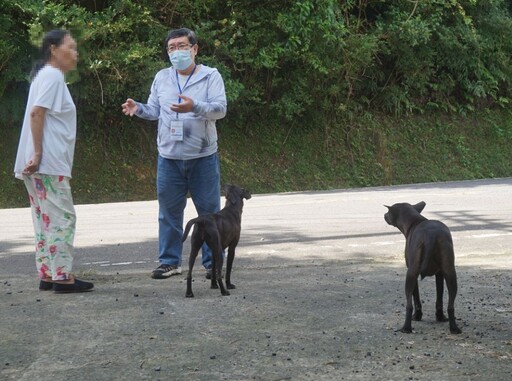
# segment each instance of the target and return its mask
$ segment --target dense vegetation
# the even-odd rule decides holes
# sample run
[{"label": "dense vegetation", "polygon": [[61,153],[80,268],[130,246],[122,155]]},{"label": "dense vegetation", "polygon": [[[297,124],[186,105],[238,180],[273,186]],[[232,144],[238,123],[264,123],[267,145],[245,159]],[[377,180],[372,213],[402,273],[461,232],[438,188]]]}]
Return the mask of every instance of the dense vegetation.
[{"label": "dense vegetation", "polygon": [[154,199],[155,133],[153,123],[128,118],[120,113],[120,105],[128,96],[145,101],[154,73],[169,64],[161,46],[168,29],[184,26],[194,29],[199,36],[200,62],[219,68],[225,80],[229,105],[228,116],[218,123],[223,182],[238,182],[256,192],[322,189],[512,175],[512,116],[509,103],[512,97],[512,3],[502,0],[404,0],[392,1],[368,0],[234,1],[199,0],[183,1],[161,0],[78,0],[72,1],[0,0],[0,100],[0,176],[2,187],[0,207],[25,206],[25,193],[11,173],[28,87],[27,75],[37,54],[36,46],[44,31],[57,27],[67,27],[79,42],[80,60],[78,70],[67,77],[79,114],[79,133],[73,183],[76,203]]}]

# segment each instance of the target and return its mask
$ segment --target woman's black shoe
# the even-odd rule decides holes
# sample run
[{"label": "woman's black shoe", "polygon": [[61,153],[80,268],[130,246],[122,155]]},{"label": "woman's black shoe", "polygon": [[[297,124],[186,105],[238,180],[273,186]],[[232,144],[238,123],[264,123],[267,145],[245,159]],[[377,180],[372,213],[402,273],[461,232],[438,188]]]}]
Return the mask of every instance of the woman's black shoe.
[{"label": "woman's black shoe", "polygon": [[53,290],[53,287],[54,283],[50,282],[45,282],[47,281],[40,280],[39,289],[41,291],[46,291]]},{"label": "woman's black shoe", "polygon": [[92,290],[94,286],[94,284],[89,282],[82,281],[77,279],[74,280],[76,281],[72,284],[64,284],[54,283],[53,288],[54,292],[59,293],[74,293],[87,292]]}]

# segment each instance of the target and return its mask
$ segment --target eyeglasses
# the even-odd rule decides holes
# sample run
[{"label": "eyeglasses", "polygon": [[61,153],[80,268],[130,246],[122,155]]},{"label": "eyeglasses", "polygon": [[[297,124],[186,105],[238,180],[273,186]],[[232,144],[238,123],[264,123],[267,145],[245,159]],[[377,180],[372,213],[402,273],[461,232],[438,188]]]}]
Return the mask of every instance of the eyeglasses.
[{"label": "eyeglasses", "polygon": [[172,53],[176,51],[177,50],[190,50],[190,48],[194,45],[192,44],[187,44],[184,43],[176,45],[171,45],[167,47],[167,51],[168,53]]}]

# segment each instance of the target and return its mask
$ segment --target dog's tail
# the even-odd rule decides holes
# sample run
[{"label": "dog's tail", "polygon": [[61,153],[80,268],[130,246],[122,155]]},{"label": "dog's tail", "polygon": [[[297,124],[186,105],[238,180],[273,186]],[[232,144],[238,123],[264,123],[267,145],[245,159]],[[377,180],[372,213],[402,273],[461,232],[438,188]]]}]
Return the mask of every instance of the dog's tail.
[{"label": "dog's tail", "polygon": [[195,223],[199,220],[199,217],[196,218],[192,219],[191,219],[187,224],[184,232],[182,238],[182,242],[184,242],[187,238],[190,231],[190,230]]}]

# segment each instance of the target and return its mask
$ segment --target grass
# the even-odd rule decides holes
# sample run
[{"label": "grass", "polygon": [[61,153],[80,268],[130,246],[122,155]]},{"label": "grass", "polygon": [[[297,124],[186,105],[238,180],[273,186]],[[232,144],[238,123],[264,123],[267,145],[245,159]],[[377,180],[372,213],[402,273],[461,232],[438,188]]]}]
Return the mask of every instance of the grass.
[{"label": "grass", "polygon": [[[256,126],[239,129],[225,127],[222,122],[218,123],[222,182],[240,184],[255,193],[336,189],[372,186],[502,177],[512,176],[512,113],[507,111],[481,113],[465,117],[441,114],[394,118],[387,116],[375,116],[361,121],[340,123],[340,127],[327,129],[321,126],[304,130],[292,126],[285,129]],[[155,178],[156,155],[155,132],[152,127],[135,127],[125,130],[93,137],[78,137],[72,184],[75,204],[146,200],[156,199]],[[12,171],[19,131],[2,127],[0,131],[0,208],[27,207],[26,194],[22,182],[13,178]]]}]

